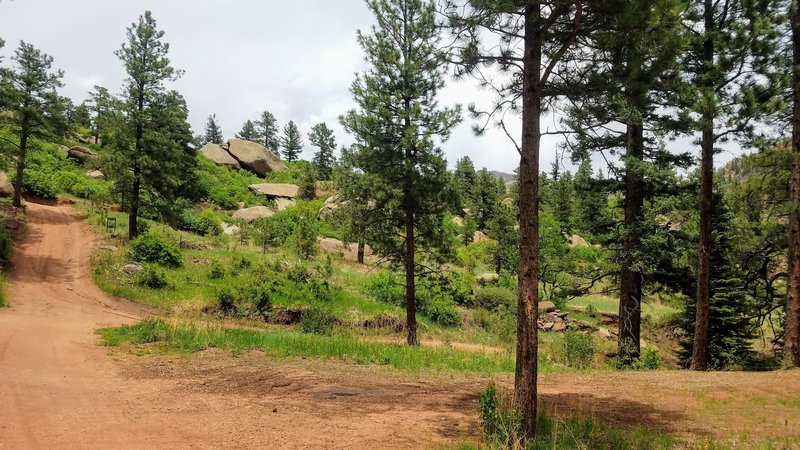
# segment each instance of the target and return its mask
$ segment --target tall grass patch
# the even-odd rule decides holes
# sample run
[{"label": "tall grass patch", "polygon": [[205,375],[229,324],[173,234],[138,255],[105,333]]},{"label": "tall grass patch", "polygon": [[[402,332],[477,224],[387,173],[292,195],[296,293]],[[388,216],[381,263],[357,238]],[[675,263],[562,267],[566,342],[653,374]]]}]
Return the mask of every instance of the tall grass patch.
[{"label": "tall grass patch", "polygon": [[211,348],[227,349],[237,353],[246,350],[262,350],[272,357],[306,357],[341,360],[361,364],[384,365],[403,370],[433,370],[488,374],[514,371],[514,358],[504,355],[490,355],[444,348],[413,347],[387,343],[365,342],[343,336],[332,336],[294,332],[272,332],[227,328],[209,325],[204,326],[188,323],[172,324],[159,319],[152,319],[133,325],[102,329],[98,331],[107,346],[117,346],[127,342],[136,345],[155,343],[162,350],[183,353],[192,353]]}]

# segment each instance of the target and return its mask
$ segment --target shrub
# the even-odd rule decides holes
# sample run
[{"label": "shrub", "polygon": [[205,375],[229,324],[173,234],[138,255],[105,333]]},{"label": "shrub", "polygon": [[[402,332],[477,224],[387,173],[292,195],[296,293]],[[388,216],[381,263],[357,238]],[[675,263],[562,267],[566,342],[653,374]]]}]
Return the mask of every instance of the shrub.
[{"label": "shrub", "polygon": [[177,244],[167,240],[155,233],[147,233],[138,237],[131,242],[130,249],[130,257],[135,261],[142,262],[157,263],[169,267],[178,267],[182,265],[182,260],[180,250]]},{"label": "shrub", "polygon": [[335,319],[329,312],[317,307],[313,307],[303,311],[303,312],[300,324],[301,331],[304,333],[313,334],[328,335],[332,334]]},{"label": "shrub", "polygon": [[447,327],[455,327],[460,325],[461,319],[459,312],[455,308],[453,304],[437,299],[426,304],[421,308],[422,312],[429,316],[435,323]]},{"label": "shrub", "polygon": [[588,368],[591,364],[594,354],[594,345],[591,335],[585,335],[571,330],[564,333],[563,339],[562,356],[564,363],[569,366],[580,369]]},{"label": "shrub", "polygon": [[5,225],[0,224],[0,265],[10,260],[12,249],[12,244],[11,237]]},{"label": "shrub", "polygon": [[212,208],[207,208],[201,212],[198,218],[198,224],[203,235],[217,236],[222,233],[222,221],[216,214]]},{"label": "shrub", "polygon": [[662,364],[662,360],[657,349],[649,347],[644,347],[641,351],[639,358],[635,360],[632,366],[633,370],[655,370],[661,368]]},{"label": "shrub", "polygon": [[156,265],[148,264],[136,275],[134,280],[136,284],[153,289],[161,289],[167,287],[169,284],[167,280],[167,275],[165,269]]},{"label": "shrub", "polygon": [[522,444],[522,438],[523,434],[519,415],[505,402],[499,397],[494,383],[491,383],[484,392],[482,392],[479,398],[479,408],[483,427],[483,431],[485,439],[490,448],[525,448]]},{"label": "shrub", "polygon": [[494,311],[503,308],[509,310],[513,310],[517,300],[515,293],[507,289],[499,287],[485,287],[475,291],[474,302],[475,306]]},{"label": "shrub", "polygon": [[308,284],[308,288],[314,296],[316,300],[324,302],[330,302],[333,298],[333,290],[328,280],[320,278],[312,278]]},{"label": "shrub", "polygon": [[214,262],[211,267],[208,276],[211,279],[219,279],[224,278],[225,272],[223,266],[218,262]]},{"label": "shrub", "polygon": [[594,305],[590,304],[589,304],[586,309],[585,311],[588,316],[593,318],[597,317],[598,313],[597,309]]},{"label": "shrub", "polygon": [[236,288],[224,287],[218,291],[217,296],[218,306],[223,313],[235,316],[244,317],[250,316],[256,314],[264,315],[272,309],[271,297],[274,292],[274,285],[269,282],[260,282],[257,280],[253,280]]},{"label": "shrub", "polygon": [[[447,284],[443,285],[438,278],[422,278],[417,285],[417,310],[431,318],[435,322],[444,326],[456,326],[460,324],[460,315],[455,307],[451,291],[448,293]],[[367,291],[379,301],[401,307],[405,307],[405,287],[396,273],[388,271],[381,271],[371,276],[367,282]]]},{"label": "shrub", "polygon": [[24,185],[25,191],[37,196],[47,199],[56,199],[58,192],[58,188],[53,177],[46,173],[34,170],[30,170],[25,173]]}]

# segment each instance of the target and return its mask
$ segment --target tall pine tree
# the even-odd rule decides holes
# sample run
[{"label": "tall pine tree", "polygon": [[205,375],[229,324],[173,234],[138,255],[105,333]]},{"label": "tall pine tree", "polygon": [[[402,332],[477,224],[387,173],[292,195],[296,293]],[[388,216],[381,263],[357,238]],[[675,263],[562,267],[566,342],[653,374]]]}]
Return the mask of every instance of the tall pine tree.
[{"label": "tall pine tree", "polygon": [[641,308],[645,264],[642,243],[649,233],[645,217],[645,196],[653,192],[647,185],[660,169],[675,163],[689,163],[684,155],[674,156],[664,150],[660,143],[665,128],[662,107],[668,94],[672,93],[679,68],[678,59],[686,44],[682,21],[684,4],[681,0],[615,0],[597,5],[587,17],[587,28],[592,31],[582,36],[582,44],[569,59],[585,61],[582,71],[573,71],[579,78],[566,90],[574,107],[570,109],[569,123],[576,136],[574,158],[588,158],[588,150],[608,152],[612,155],[621,153],[622,168],[615,168],[616,174],[621,175],[620,189],[623,193],[623,223],[620,253],[620,288],[618,352],[622,361],[631,361],[640,355]]},{"label": "tall pine tree", "polygon": [[156,22],[151,13],[148,11],[127,29],[127,40],[116,53],[123,63],[128,77],[125,81],[122,108],[112,149],[113,177],[120,181],[119,186],[124,188],[129,207],[128,235],[131,240],[139,234],[138,221],[142,204],[142,196],[145,192],[151,204],[162,198],[170,196],[185,174],[182,165],[191,136],[186,119],[186,105],[182,97],[174,91],[166,92],[163,83],[177,78],[181,74],[171,66],[167,54],[170,46],[163,41],[164,32],[158,29]]},{"label": "tall pine tree", "polygon": [[281,146],[283,149],[283,155],[286,161],[292,162],[297,160],[302,151],[303,143],[298,127],[293,121],[289,121],[285,126],[283,130],[283,136],[281,139]]},{"label": "tall pine tree", "polygon": [[278,154],[280,150],[280,141],[278,137],[278,128],[277,121],[272,113],[268,111],[263,111],[255,124],[262,143],[271,151],[276,154]]},{"label": "tall pine tree", "polygon": [[208,116],[204,132],[204,139],[205,143],[222,144],[224,138],[223,133],[221,128],[218,124],[215,114],[211,114],[213,115]]},{"label": "tall pine tree", "polygon": [[[359,193],[368,195],[367,203],[371,208],[369,216],[371,223],[366,231],[379,252],[405,267],[407,341],[408,345],[418,345],[416,314],[416,278],[419,247],[431,251],[444,243],[442,222],[447,203],[442,197],[448,179],[446,163],[436,141],[445,140],[460,119],[459,109],[437,107],[437,94],[444,84],[444,56],[437,46],[440,40],[433,3],[420,0],[371,0],[367,2],[377,21],[370,34],[358,33],[358,41],[365,53],[368,69],[357,77],[351,88],[357,107],[342,117],[342,124],[356,139],[351,170],[362,174],[354,179],[354,188],[343,187],[342,196],[345,201]],[[357,188],[367,185],[372,189]]]},{"label": "tall pine tree", "polygon": [[[515,146],[520,155],[519,180],[519,213],[520,229],[517,320],[517,344],[514,399],[522,419],[525,437],[533,439],[536,434],[538,351],[539,247],[539,156],[541,140],[541,117],[547,101],[554,95],[552,76],[559,61],[576,41],[583,19],[583,1],[532,1],[444,0],[442,13],[453,36],[452,59],[458,66],[457,77],[473,76],[498,97],[490,110],[482,111],[471,107],[473,117],[481,119],[481,124],[474,129],[480,134],[489,123],[494,123],[511,137],[505,119],[522,114],[522,134],[518,144],[514,139]],[[495,77],[495,70],[506,76]]]},{"label": "tall pine tree", "polygon": [[313,126],[311,131],[308,136],[310,143],[318,149],[314,156],[313,162],[315,166],[318,177],[322,180],[328,180],[332,179],[333,167],[335,161],[334,152],[336,145],[335,139],[333,131],[324,123],[320,123]]},{"label": "tall pine tree", "polygon": [[17,147],[13,205],[20,208],[24,181],[24,175],[31,138],[46,138],[63,129],[66,122],[64,99],[58,96],[56,89],[62,86],[61,81],[63,72],[51,70],[53,58],[22,41],[13,58],[16,67],[2,72],[2,92],[6,102],[6,106],[13,114],[1,119],[9,122],[12,132],[18,137],[18,141],[11,143]]},{"label": "tall pine tree", "polygon": [[241,131],[234,136],[239,139],[251,141],[256,142],[260,142],[261,140],[260,134],[258,132],[255,125],[251,120],[247,120],[243,125]]},{"label": "tall pine tree", "polygon": [[753,133],[756,120],[775,105],[770,99],[775,97],[764,82],[769,74],[779,37],[775,22],[777,2],[767,0],[754,3],[748,0],[690,1],[686,16],[690,29],[699,31],[690,34],[690,46],[684,62],[688,84],[684,92],[687,118],[691,131],[700,135],[701,171],[699,208],[700,220],[700,233],[698,245],[698,280],[696,296],[696,321],[694,353],[690,367],[695,370],[704,370],[708,367],[709,315],[712,273],[711,266],[714,250],[712,246],[713,174],[714,154],[720,150],[719,145],[733,138],[742,139]]}]

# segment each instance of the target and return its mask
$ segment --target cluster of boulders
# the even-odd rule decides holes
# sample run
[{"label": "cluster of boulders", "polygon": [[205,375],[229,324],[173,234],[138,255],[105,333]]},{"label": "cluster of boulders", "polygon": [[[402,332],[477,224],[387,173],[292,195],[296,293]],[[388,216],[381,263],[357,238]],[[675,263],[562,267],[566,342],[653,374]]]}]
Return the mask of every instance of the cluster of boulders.
[{"label": "cluster of boulders", "polygon": [[568,313],[556,310],[554,311],[545,313],[539,316],[538,323],[538,329],[545,331],[551,331],[562,332],[568,330],[586,331],[590,332],[598,329],[588,322],[581,320],[572,319],[568,317]]},{"label": "cluster of boulders", "polygon": [[[357,261],[358,251],[358,243],[351,243],[347,245],[342,241],[334,238],[319,238],[318,241],[321,252],[342,255],[346,260]],[[370,246],[365,244],[364,247],[364,256],[369,257],[374,254],[373,250]]]},{"label": "cluster of boulders", "polygon": [[99,155],[90,149],[86,147],[80,146],[75,146],[68,149],[67,152],[68,157],[76,161],[82,165],[87,163],[92,160],[96,159]]},{"label": "cluster of boulders", "polygon": [[200,148],[199,153],[219,165],[234,169],[243,169],[251,172],[262,178],[272,172],[284,171],[288,169],[278,156],[260,143],[238,139],[231,139],[223,144],[210,143]]}]

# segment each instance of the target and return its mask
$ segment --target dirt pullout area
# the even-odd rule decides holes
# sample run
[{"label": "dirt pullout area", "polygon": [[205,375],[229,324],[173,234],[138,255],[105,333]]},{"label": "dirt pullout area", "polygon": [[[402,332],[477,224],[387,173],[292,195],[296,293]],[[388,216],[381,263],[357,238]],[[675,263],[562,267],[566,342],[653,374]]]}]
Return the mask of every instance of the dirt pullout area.
[{"label": "dirt pullout area", "polygon": [[84,221],[69,206],[28,205],[29,227],[14,249],[14,266],[6,286],[10,308],[0,309],[0,448],[356,448],[419,448],[461,437],[475,420],[475,390],[450,383],[434,384],[389,380],[373,370],[358,377],[358,371],[310,371],[293,362],[277,371],[247,358],[213,357],[212,351],[200,357],[173,360],[109,356],[109,349],[97,345],[95,328],[132,322],[149,315],[149,311],[128,301],[110,298],[92,285],[89,262],[95,239]]},{"label": "dirt pullout area", "polygon": [[[89,259],[94,239],[85,224],[70,207],[30,205],[29,231],[15,250],[15,266],[8,283],[9,308],[0,310],[0,449],[55,448],[194,448],[426,448],[479,439],[477,399],[488,379],[447,374],[427,375],[403,373],[383,367],[298,359],[272,360],[259,351],[236,356],[220,350],[209,350],[186,357],[153,354],[147,346],[135,349],[98,347],[95,328],[132,322],[151,313],[142,307],[104,295],[91,283]],[[643,373],[625,372],[588,375],[549,375],[541,377],[541,401],[551,414],[588,416],[626,428],[659,430],[699,440],[748,434],[766,439],[800,435],[800,372],[750,373],[699,373],[680,371],[660,371]],[[511,374],[495,377],[501,386],[511,388]]]}]

